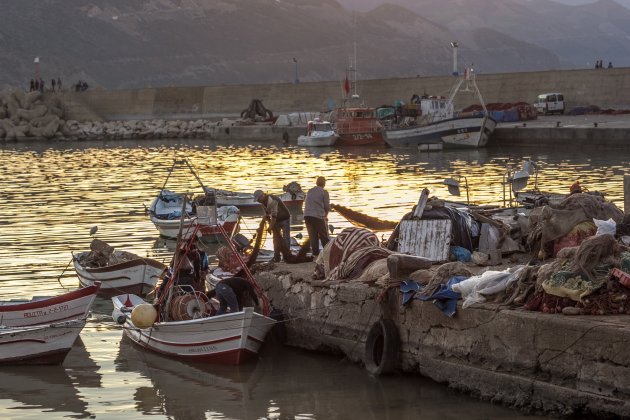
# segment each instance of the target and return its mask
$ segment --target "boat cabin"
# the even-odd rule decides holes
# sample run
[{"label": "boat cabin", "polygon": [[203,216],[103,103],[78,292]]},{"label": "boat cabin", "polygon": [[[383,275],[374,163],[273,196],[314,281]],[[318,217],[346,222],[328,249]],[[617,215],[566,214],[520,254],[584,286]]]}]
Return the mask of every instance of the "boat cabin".
[{"label": "boat cabin", "polygon": [[420,115],[426,116],[432,120],[440,120],[453,118],[453,104],[446,98],[442,96],[429,96],[425,95],[419,98],[420,111],[421,111]]},{"label": "boat cabin", "polygon": [[307,124],[307,135],[312,135],[314,131],[315,132],[330,132],[334,131],[334,129],[332,123],[327,121],[319,121],[315,120],[317,121],[309,121]]},{"label": "boat cabin", "polygon": [[382,130],[382,126],[379,122],[376,115],[376,111],[374,108],[364,107],[359,108],[341,108],[337,110],[337,120],[336,124],[338,133],[342,134],[363,133],[379,132]]}]

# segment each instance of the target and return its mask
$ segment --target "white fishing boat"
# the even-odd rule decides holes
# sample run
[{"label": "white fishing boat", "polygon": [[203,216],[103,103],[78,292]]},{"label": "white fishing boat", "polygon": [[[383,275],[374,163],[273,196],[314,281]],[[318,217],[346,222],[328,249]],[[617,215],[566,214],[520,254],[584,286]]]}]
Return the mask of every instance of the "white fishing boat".
[{"label": "white fishing boat", "polygon": [[57,364],[62,363],[74,342],[79,335],[86,322],[85,318],[34,326],[16,327],[0,327],[0,364],[4,365],[11,364]]},{"label": "white fishing boat", "polygon": [[186,204],[186,213],[183,219],[183,226],[180,222],[182,218],[183,199],[182,195],[163,189],[153,201],[148,209],[150,219],[158,230],[161,236],[168,238],[176,238],[180,230],[180,224],[184,235],[187,238],[193,230],[195,226],[199,225],[198,234],[202,236],[214,235],[218,235],[220,232],[217,226],[220,225],[228,232],[237,232],[240,219],[240,212],[237,206],[226,206],[215,208],[216,204],[212,205],[210,210],[211,214],[198,215],[198,210],[200,206],[193,207],[191,203]]},{"label": "white fishing boat", "polygon": [[90,247],[90,251],[73,254],[73,264],[81,285],[86,288],[98,282],[102,283],[98,294],[109,296],[125,293],[131,293],[143,295],[154,289],[159,279],[167,268],[164,264],[152,259],[139,256],[129,252],[116,250],[95,238]]},{"label": "white fishing boat", "polygon": [[93,285],[57,296],[35,297],[29,300],[22,300],[0,301],[0,325],[6,327],[22,327],[49,324],[62,321],[80,318],[86,318],[99,290],[101,286],[101,282],[95,282]]},{"label": "white fishing boat", "polygon": [[297,142],[298,146],[311,147],[328,147],[334,145],[340,137],[337,135],[331,122],[325,121],[315,120],[307,122],[307,131],[305,135],[298,136]]},{"label": "white fishing boat", "polygon": [[[411,107],[407,107],[405,111],[416,110],[411,116],[401,116],[400,121],[385,130],[385,142],[392,147],[411,147],[430,150],[437,146],[447,148],[477,148],[486,146],[490,137],[496,127],[497,123],[489,114],[482,96],[477,86],[473,69],[468,69],[455,85],[448,98],[436,96],[425,96],[413,98]],[[471,92],[477,95],[483,111],[468,113],[455,113],[454,108],[454,99],[459,92]]]},{"label": "white fishing boat", "polygon": [[[240,260],[249,280],[259,296],[263,314],[258,313],[251,307],[245,307],[238,311],[231,311],[221,315],[213,315],[212,303],[205,293],[205,271],[193,269],[194,274],[199,272],[200,278],[194,277],[187,279],[182,274],[187,261],[195,261],[188,254],[196,249],[194,232],[190,240],[178,244],[177,249],[182,251],[175,254],[172,271],[157,292],[157,303],[152,304],[133,294],[123,294],[112,298],[114,309],[112,316],[116,322],[124,326],[125,334],[138,345],[157,353],[187,361],[238,365],[257,355],[265,337],[276,322],[265,314],[269,314],[269,302],[242,260]],[[219,227],[226,242],[236,251],[226,232]]]},{"label": "white fishing boat", "polygon": [[[224,206],[233,206],[242,209],[258,208],[262,205],[254,199],[253,193],[237,192],[215,189],[216,202],[220,209]],[[293,182],[283,187],[284,191],[283,193],[277,195],[287,207],[301,207],[304,201],[306,195],[302,190],[298,182]]]}]

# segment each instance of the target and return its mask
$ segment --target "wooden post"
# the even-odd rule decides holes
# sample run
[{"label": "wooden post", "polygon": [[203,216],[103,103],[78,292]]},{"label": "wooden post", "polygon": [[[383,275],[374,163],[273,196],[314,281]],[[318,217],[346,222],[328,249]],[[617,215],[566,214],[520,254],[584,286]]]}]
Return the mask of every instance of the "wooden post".
[{"label": "wooden post", "polygon": [[421,219],[424,210],[427,202],[429,194],[429,190],[425,188],[421,193],[418,203],[414,212],[412,216],[413,219]]},{"label": "wooden post", "polygon": [[625,174],[624,177],[624,213],[626,214],[630,214],[630,174]]}]

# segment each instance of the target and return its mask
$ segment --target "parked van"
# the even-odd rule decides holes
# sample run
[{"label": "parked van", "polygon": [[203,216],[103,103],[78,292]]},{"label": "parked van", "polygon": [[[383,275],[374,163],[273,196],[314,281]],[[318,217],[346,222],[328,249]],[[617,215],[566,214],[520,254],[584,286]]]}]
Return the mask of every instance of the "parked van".
[{"label": "parked van", "polygon": [[546,115],[555,113],[564,114],[565,107],[563,94],[559,93],[546,93],[539,95],[534,103],[534,106],[539,114],[543,114]]}]

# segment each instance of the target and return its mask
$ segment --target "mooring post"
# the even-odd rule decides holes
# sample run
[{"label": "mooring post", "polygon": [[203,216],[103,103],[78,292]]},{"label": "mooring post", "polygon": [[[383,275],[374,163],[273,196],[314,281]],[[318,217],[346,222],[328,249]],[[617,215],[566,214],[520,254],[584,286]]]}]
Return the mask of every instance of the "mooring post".
[{"label": "mooring post", "polygon": [[626,214],[630,214],[630,174],[624,174],[624,213]]}]

